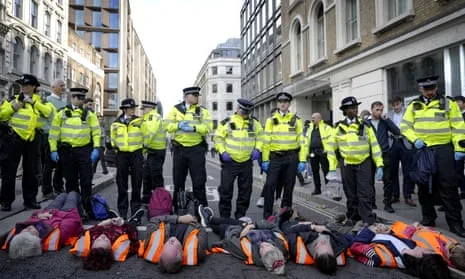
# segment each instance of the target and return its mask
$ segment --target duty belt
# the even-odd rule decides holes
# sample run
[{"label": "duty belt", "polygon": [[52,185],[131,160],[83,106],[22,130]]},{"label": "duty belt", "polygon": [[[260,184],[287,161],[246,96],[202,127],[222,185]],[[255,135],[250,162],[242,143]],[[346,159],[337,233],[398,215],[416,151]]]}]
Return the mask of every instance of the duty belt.
[{"label": "duty belt", "polygon": [[274,155],[280,157],[282,157],[288,155],[292,155],[292,154],[297,152],[298,150],[296,149],[294,150],[278,151],[272,151],[271,150],[270,155]]}]

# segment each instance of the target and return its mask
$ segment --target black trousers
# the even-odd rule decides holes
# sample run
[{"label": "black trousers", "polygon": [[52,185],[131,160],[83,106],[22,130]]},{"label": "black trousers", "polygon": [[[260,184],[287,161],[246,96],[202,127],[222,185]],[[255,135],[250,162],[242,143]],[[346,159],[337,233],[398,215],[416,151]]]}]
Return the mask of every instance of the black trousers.
[{"label": "black trousers", "polygon": [[163,169],[163,165],[165,160],[166,153],[166,149],[161,150],[154,150],[148,151],[147,158],[144,162],[143,169],[143,184],[142,199],[144,202],[148,202],[150,198],[152,190],[158,187],[164,187]]},{"label": "black trousers", "polygon": [[[56,163],[51,160],[50,153],[50,146],[48,140],[48,134],[44,134],[42,146],[41,151],[42,160],[43,164],[42,169],[42,192],[44,195],[52,193],[54,190],[56,193],[60,193],[64,192],[64,184],[63,179],[62,168],[60,163]],[[52,172],[53,174],[53,180],[52,177]],[[54,168],[56,170],[53,172]]]},{"label": "black trousers", "polygon": [[414,184],[410,178],[409,173],[412,163],[413,155],[413,151],[406,148],[401,140],[395,140],[393,145],[390,151],[392,155],[391,160],[391,170],[392,192],[392,196],[396,198],[400,198],[399,173],[399,161],[402,165],[403,179],[402,190],[403,188],[403,195],[405,199],[410,199],[414,188]]},{"label": "black trousers", "polygon": [[[383,183],[383,203],[386,205],[390,205],[392,202],[393,195],[392,178],[391,171],[392,173],[392,169],[391,160],[392,156],[391,152],[393,151],[387,151],[389,152],[384,152],[382,156],[383,158],[383,175],[382,179]],[[374,167],[374,175],[376,171],[376,167]]]},{"label": "black trousers", "polygon": [[108,171],[106,164],[105,155],[105,147],[100,147],[98,148],[99,152],[99,156],[95,162],[94,162],[92,166],[93,172],[93,174],[95,174],[99,160],[100,162],[102,167],[102,171],[105,173],[109,172]]},{"label": "black trousers", "polygon": [[226,218],[230,218],[232,207],[231,201],[233,197],[234,189],[234,183],[237,177],[238,193],[236,204],[235,218],[238,219],[245,216],[250,204],[250,200],[252,192],[253,176],[253,161],[250,160],[245,162],[239,163],[233,161],[231,162],[222,162],[221,179],[221,184],[218,189],[220,198],[219,207],[220,216]]},{"label": "black trousers", "polygon": [[35,202],[38,191],[38,169],[39,147],[39,140],[37,137],[32,141],[26,141],[20,138],[15,132],[11,132],[12,134],[8,136],[7,143],[7,158],[3,165],[2,176],[2,184],[0,192],[0,203],[11,204],[15,199],[15,195],[16,175],[18,166],[22,157],[23,158],[22,163],[23,170],[22,181],[22,191],[24,203],[29,204]]},{"label": "black trousers", "polygon": [[433,178],[433,193],[429,195],[429,189],[428,185],[418,185],[418,195],[421,206],[423,218],[428,221],[434,221],[437,216],[434,208],[435,200],[434,195],[437,191],[442,200],[445,210],[445,216],[449,227],[455,226],[457,225],[462,226],[463,222],[461,213],[462,207],[458,191],[458,187],[460,179],[455,169],[454,152],[452,146],[448,145],[434,146],[433,148],[436,166],[436,174]]},{"label": "black trousers", "polygon": [[459,177],[459,183],[460,193],[465,193],[465,177],[464,173],[465,161],[463,160],[457,160],[459,161],[455,161],[456,170],[457,170]]},{"label": "black trousers", "polygon": [[142,150],[138,150],[133,152],[123,152],[119,151],[117,154],[117,182],[118,192],[117,205],[120,216],[126,219],[129,207],[128,192],[128,180],[130,174],[131,176],[131,188],[132,188],[130,205],[131,209],[131,214],[133,214],[141,207],[141,190],[143,174],[143,159]]},{"label": "black trousers", "polygon": [[225,235],[226,232],[229,226],[238,226],[236,225],[244,226],[245,224],[244,222],[236,219],[217,217],[213,216],[209,221],[209,225],[215,233],[219,235],[221,239],[224,239]]},{"label": "black trousers", "polygon": [[373,179],[373,166],[371,156],[359,165],[348,165],[341,162],[341,172],[343,185],[343,189],[347,199],[347,217],[355,221],[360,220],[368,224],[373,224],[375,221],[375,217],[372,211],[373,209],[373,198],[374,194]]},{"label": "black trousers", "polygon": [[325,184],[329,183],[328,182],[326,178],[327,175],[329,171],[329,161],[328,161],[326,153],[318,152],[313,152],[314,156],[315,157],[310,157],[310,162],[312,170],[313,175],[313,179],[315,186],[315,190],[321,191],[320,167],[320,164],[324,175]]},{"label": "black trousers", "polygon": [[[176,201],[177,197],[179,191],[184,191],[187,174],[190,173],[194,195],[201,205],[208,206],[206,194],[206,184],[205,153],[205,149],[201,144],[190,147],[186,147],[178,146],[173,148],[173,171],[174,189],[173,200]],[[177,206],[175,202],[175,213],[177,211]]]},{"label": "black trousers", "polygon": [[271,152],[270,157],[270,163],[267,175],[264,192],[265,192],[264,199],[264,207],[263,218],[266,219],[273,214],[274,193],[279,182],[284,182],[282,184],[284,191],[281,207],[292,207],[293,191],[296,178],[298,159],[298,151],[286,151],[281,153]]},{"label": "black trousers", "polygon": [[63,176],[66,180],[66,192],[69,193],[73,191],[80,192],[82,204],[85,210],[89,211],[89,199],[92,194],[92,166],[90,157],[91,151],[91,146],[84,146],[86,147],[66,148],[60,148],[58,149]]}]

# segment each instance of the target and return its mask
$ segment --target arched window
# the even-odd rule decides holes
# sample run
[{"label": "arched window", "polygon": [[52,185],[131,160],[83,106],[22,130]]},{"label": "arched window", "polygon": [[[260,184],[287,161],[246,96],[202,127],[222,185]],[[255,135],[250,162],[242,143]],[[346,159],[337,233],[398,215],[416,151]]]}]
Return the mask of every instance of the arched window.
[{"label": "arched window", "polygon": [[21,39],[17,37],[16,37],[14,41],[13,52],[13,68],[18,71],[21,71],[22,65],[23,56],[24,52],[24,45]]},{"label": "arched window", "polygon": [[310,13],[310,21],[309,19],[311,31],[310,42],[311,48],[310,46],[311,51],[310,60],[312,63],[319,62],[320,60],[325,58],[326,54],[326,46],[325,23],[325,18],[323,2],[319,1],[314,4],[313,8]]},{"label": "arched window", "polygon": [[63,63],[61,59],[59,58],[57,58],[55,64],[55,74],[54,79],[63,79]]},{"label": "arched window", "polygon": [[39,54],[38,49],[34,46],[32,46],[30,52],[30,65],[29,70],[31,74],[33,74],[37,75],[38,71],[38,67],[37,69],[38,64]]},{"label": "arched window", "polygon": [[51,75],[52,60],[51,55],[48,53],[47,52],[44,56],[44,64],[43,76],[46,81],[50,81],[51,79],[50,73]]},{"label": "arched window", "polygon": [[291,26],[291,73],[295,73],[299,72],[303,70],[303,47],[302,32],[302,28],[300,19],[296,19]]}]

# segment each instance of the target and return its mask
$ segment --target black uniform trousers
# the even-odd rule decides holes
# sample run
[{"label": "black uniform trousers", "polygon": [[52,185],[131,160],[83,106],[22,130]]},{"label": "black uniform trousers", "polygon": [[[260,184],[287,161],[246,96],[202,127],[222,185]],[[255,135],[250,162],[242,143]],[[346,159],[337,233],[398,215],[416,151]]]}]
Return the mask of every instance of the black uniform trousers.
[{"label": "black uniform trousers", "polygon": [[22,156],[22,164],[23,169],[22,182],[22,188],[23,200],[25,204],[30,204],[36,202],[36,198],[38,191],[38,168],[39,148],[39,140],[36,136],[33,141],[28,141],[24,140],[18,135],[14,131],[10,130],[10,134],[6,140],[7,146],[7,158],[3,164],[2,175],[2,186],[0,192],[0,203],[11,205],[15,199],[16,173]]},{"label": "black uniform trousers", "polygon": [[426,221],[434,221],[437,216],[434,208],[435,200],[434,195],[437,191],[444,204],[446,221],[449,227],[457,226],[462,226],[463,222],[461,214],[462,206],[460,201],[460,197],[458,193],[459,177],[455,169],[454,152],[452,145],[441,145],[430,147],[433,151],[436,165],[436,174],[433,178],[433,185],[432,194],[429,194],[429,185],[418,185],[418,196],[422,211],[423,219]]},{"label": "black uniform trousers", "polygon": [[163,169],[163,165],[165,160],[166,152],[166,148],[161,150],[148,150],[147,158],[144,162],[143,169],[143,181],[142,202],[148,203],[150,199],[152,190],[153,190],[157,187],[164,187]]},{"label": "black uniform trousers", "polygon": [[89,146],[85,146],[81,147],[59,147],[58,150],[63,175],[66,181],[66,192],[69,193],[73,191],[80,192],[82,205],[86,211],[90,210],[89,200],[92,193],[92,165],[90,157],[92,148]]},{"label": "black uniform trousers", "polygon": [[329,162],[327,158],[327,154],[322,152],[321,148],[320,150],[316,150],[312,151],[313,150],[309,151],[314,154],[314,157],[310,156],[310,162],[312,170],[313,175],[313,179],[315,186],[315,190],[321,191],[320,167],[320,164],[324,175],[325,184],[329,183],[328,182],[326,178],[327,175],[329,171]]},{"label": "black uniform trousers", "polygon": [[294,150],[290,151],[270,152],[270,164],[268,169],[264,192],[264,207],[263,218],[266,219],[273,214],[274,195],[278,183],[285,182],[282,184],[284,191],[283,197],[280,207],[292,207],[293,191],[296,177],[298,162],[298,152]]},{"label": "black uniform trousers", "polygon": [[224,218],[230,218],[232,207],[231,201],[233,197],[234,189],[234,182],[237,177],[238,193],[236,204],[235,218],[238,219],[245,216],[250,204],[250,200],[252,192],[253,176],[253,161],[249,160],[248,161],[240,163],[234,161],[230,162],[222,162],[221,179],[221,184],[218,189],[220,198],[219,207],[220,216]]},{"label": "black uniform trousers", "polygon": [[[56,163],[52,161],[50,155],[51,151],[50,150],[50,146],[48,140],[48,134],[44,134],[42,138],[41,149],[42,163],[43,161],[42,172],[42,194],[46,195],[54,192],[58,194],[64,192],[64,185],[62,172],[62,168],[60,163]],[[53,174],[53,180],[52,177],[52,172]],[[53,173],[53,168],[55,170]]]},{"label": "black uniform trousers", "polygon": [[459,177],[459,184],[460,192],[461,194],[465,194],[465,176],[464,174],[465,160],[459,160],[455,161],[456,170],[457,170]]},{"label": "black uniform trousers", "polygon": [[[383,183],[383,202],[385,205],[389,205],[392,203],[393,193],[392,180],[392,176],[391,172],[392,172],[391,158],[393,157],[391,153],[393,151],[389,150],[391,151],[383,152],[382,156],[383,160],[383,175],[382,179]],[[374,165],[373,173],[375,174],[376,170],[376,168]]]},{"label": "black uniform trousers", "polygon": [[137,150],[132,152],[126,152],[118,151],[116,164],[117,166],[117,180],[118,192],[117,205],[119,213],[122,218],[126,219],[129,207],[128,192],[128,178],[131,174],[131,200],[130,204],[131,210],[131,214],[133,214],[141,207],[141,190],[143,175],[143,157],[142,150]]},{"label": "black uniform trousers", "polygon": [[[208,206],[206,191],[205,147],[200,144],[191,147],[177,146],[173,147],[173,173],[174,189],[173,200],[178,201],[178,193],[181,191],[185,191],[185,184],[187,175],[189,171],[191,177],[194,196],[202,206]],[[177,212],[177,203],[174,201],[175,212]]]},{"label": "black uniform trousers", "polygon": [[400,197],[399,174],[399,161],[402,165],[403,179],[402,190],[403,188],[403,195],[405,199],[410,199],[414,188],[414,184],[410,177],[409,172],[412,164],[413,156],[413,151],[406,148],[404,144],[401,139],[395,140],[391,149],[390,148],[391,156],[391,171],[392,191],[392,195],[395,199]]},{"label": "black uniform trousers", "polygon": [[104,174],[108,173],[108,171],[105,158],[105,147],[102,146],[98,148],[99,152],[99,156],[96,161],[92,164],[93,174],[95,174],[97,167],[97,166],[100,160],[102,171]]},{"label": "black uniform trousers", "polygon": [[373,179],[373,167],[372,158],[370,157],[360,164],[353,165],[345,164],[342,159],[340,164],[343,187],[343,189],[347,199],[347,217],[354,221],[362,220],[364,222],[371,225],[375,222],[375,216],[372,211],[373,207],[373,198],[374,194]]}]

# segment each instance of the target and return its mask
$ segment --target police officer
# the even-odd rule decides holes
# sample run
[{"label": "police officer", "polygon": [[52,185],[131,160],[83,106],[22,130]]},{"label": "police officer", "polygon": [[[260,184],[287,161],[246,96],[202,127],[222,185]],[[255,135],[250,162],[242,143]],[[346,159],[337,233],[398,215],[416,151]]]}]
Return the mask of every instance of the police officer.
[{"label": "police officer", "polygon": [[128,178],[131,174],[131,186],[132,188],[130,205],[132,217],[136,216],[141,209],[141,190],[143,175],[143,142],[142,123],[143,119],[135,115],[135,109],[137,106],[133,98],[129,98],[122,101],[120,108],[123,112],[112,124],[110,129],[111,133],[111,147],[116,150],[117,154],[116,166],[117,168],[117,178],[118,194],[117,205],[120,216],[126,220],[129,207],[128,194]]},{"label": "police officer", "polygon": [[342,100],[340,108],[346,118],[338,122],[334,128],[333,137],[331,138],[328,151],[329,171],[327,178],[331,181],[336,175],[336,168],[338,161],[336,154],[337,151],[340,155],[340,164],[343,185],[343,189],[347,199],[347,218],[354,223],[360,219],[365,223],[370,225],[375,222],[375,216],[372,211],[374,194],[372,175],[372,159],[376,166],[376,179],[381,181],[383,174],[383,161],[380,147],[377,141],[375,133],[372,127],[368,122],[357,117],[359,103],[355,97],[349,96]]},{"label": "police officer", "polygon": [[[462,208],[458,192],[459,178],[455,170],[454,154],[456,160],[465,159],[465,124],[458,106],[454,99],[438,94],[437,82],[438,76],[432,76],[417,80],[421,96],[411,101],[407,108],[400,126],[402,134],[414,145],[416,149],[431,148],[434,152],[436,167],[436,173],[433,177],[433,193],[438,190],[444,205],[446,218],[450,231],[461,237],[465,237],[461,212]],[[423,218],[421,224],[427,226],[434,226],[436,217],[433,194],[429,192],[429,185],[419,185],[418,190],[419,201],[421,205]]]},{"label": "police officer", "polygon": [[166,126],[162,118],[157,109],[157,103],[149,101],[142,101],[142,109],[144,114],[143,118],[142,129],[144,140],[144,147],[147,153],[147,158],[144,162],[142,201],[144,203],[148,203],[150,199],[151,191],[157,187],[164,187],[163,168],[166,152]]},{"label": "police officer", "polygon": [[252,193],[253,173],[253,160],[258,160],[261,155],[261,147],[262,143],[260,138],[263,130],[259,122],[250,115],[254,106],[252,102],[246,99],[237,99],[238,106],[235,114],[223,120],[216,131],[214,140],[216,149],[220,155],[221,167],[221,184],[218,189],[220,197],[219,206],[220,217],[230,218],[231,210],[231,202],[234,191],[234,182],[237,177],[238,183],[238,195],[236,205],[235,220],[245,216],[250,204],[250,198]]},{"label": "police officer", "polygon": [[92,192],[92,162],[96,161],[99,155],[99,149],[101,132],[97,116],[92,112],[83,107],[83,102],[89,89],[76,87],[77,88],[70,88],[71,104],[66,106],[55,115],[50,128],[49,141],[52,161],[56,162],[60,161],[63,173],[66,180],[66,192],[77,191],[78,193],[80,184],[81,201],[84,208],[88,213],[90,209],[89,203]]},{"label": "police officer", "polygon": [[16,172],[22,156],[23,170],[22,188],[24,207],[39,210],[40,206],[35,199],[38,191],[38,182],[37,178],[38,172],[39,144],[39,138],[35,130],[42,127],[45,122],[45,118],[50,116],[53,107],[43,104],[37,90],[40,84],[34,75],[25,74],[15,82],[21,85],[21,93],[14,96],[11,101],[4,101],[0,107],[0,121],[6,121],[9,127],[8,130],[9,135],[6,141],[7,147],[7,161],[4,165],[2,171],[2,184],[0,195],[1,211],[12,211],[11,205],[15,199]]},{"label": "police officer", "polygon": [[199,105],[198,102],[200,91],[200,87],[188,87],[183,90],[184,96],[184,101],[174,106],[167,117],[167,132],[175,134],[172,141],[173,147],[173,176],[175,189],[173,197],[175,201],[174,206],[177,211],[177,205],[178,195],[180,191],[184,191],[187,172],[189,171],[192,180],[194,197],[204,206],[208,205],[206,194],[206,179],[205,160],[206,144],[205,137],[212,129],[212,125],[210,113],[206,108]]},{"label": "police officer", "polygon": [[263,216],[266,220],[273,212],[274,194],[278,183],[282,183],[284,191],[281,207],[292,207],[293,192],[297,171],[301,172],[305,170],[307,154],[308,150],[305,146],[302,120],[288,110],[292,99],[292,95],[286,92],[279,92],[276,97],[278,109],[273,115],[266,120],[263,141],[262,168],[267,173],[267,177],[265,185],[265,199]]}]

